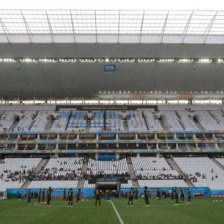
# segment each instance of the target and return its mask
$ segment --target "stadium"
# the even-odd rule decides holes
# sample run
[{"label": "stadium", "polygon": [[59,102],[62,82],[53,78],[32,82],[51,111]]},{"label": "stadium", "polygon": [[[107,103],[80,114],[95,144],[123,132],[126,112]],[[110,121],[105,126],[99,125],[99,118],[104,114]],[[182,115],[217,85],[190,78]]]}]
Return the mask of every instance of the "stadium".
[{"label": "stadium", "polygon": [[158,223],[162,224],[189,223],[220,224],[224,222],[224,89],[223,85],[224,57],[224,11],[216,4],[216,10],[184,9],[177,10],[170,8],[156,10],[140,4],[144,10],[128,8],[102,9],[77,8],[65,4],[67,9],[29,8],[20,9],[0,8],[0,224],[9,224],[51,223],[110,224]]}]

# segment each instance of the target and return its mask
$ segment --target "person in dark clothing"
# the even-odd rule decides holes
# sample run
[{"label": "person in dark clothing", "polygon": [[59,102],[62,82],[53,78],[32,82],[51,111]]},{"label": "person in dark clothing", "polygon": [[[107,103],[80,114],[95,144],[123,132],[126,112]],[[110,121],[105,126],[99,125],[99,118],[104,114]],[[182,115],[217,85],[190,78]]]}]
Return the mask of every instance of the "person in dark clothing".
[{"label": "person in dark clothing", "polygon": [[50,205],[51,201],[51,195],[52,191],[53,191],[51,187],[50,186],[47,192],[47,206],[52,206]]},{"label": "person in dark clothing", "polygon": [[181,201],[184,202],[184,192],[182,188],[181,189]]},{"label": "person in dark clothing", "polygon": [[30,206],[31,202],[31,189],[29,189],[27,196],[27,204],[29,204]]},{"label": "person in dark clothing", "polygon": [[134,190],[132,187],[129,192],[129,196],[128,205],[127,204],[128,208],[131,202],[131,208],[133,205],[134,194]]},{"label": "person in dark clothing", "polygon": [[174,188],[172,188],[171,197],[171,201],[175,200],[174,199],[174,196],[175,192]]},{"label": "person in dark clothing", "polygon": [[42,192],[42,202],[45,202],[45,189],[43,189]]},{"label": "person in dark clothing", "polygon": [[101,190],[97,189],[95,191],[95,206],[97,206],[97,202],[99,202],[99,206],[101,206],[101,198],[100,191]]},{"label": "person in dark clothing", "polygon": [[137,188],[134,192],[134,197],[137,202],[138,196],[138,191]]},{"label": "person in dark clothing", "polygon": [[63,202],[66,202],[67,198],[66,200],[66,189],[64,189],[63,196]]},{"label": "person in dark clothing", "polygon": [[111,191],[109,189],[108,192],[107,200],[110,200],[111,195]]},{"label": "person in dark clothing", "polygon": [[160,189],[157,189],[157,199],[160,200],[161,198]]},{"label": "person in dark clothing", "polygon": [[22,197],[20,192],[18,190],[17,195],[17,199],[20,200],[21,200],[21,196]]},{"label": "person in dark clothing", "polygon": [[178,189],[175,189],[175,198],[176,202],[175,205],[179,205],[179,193]]},{"label": "person in dark clothing", "polygon": [[78,189],[76,196],[76,203],[77,205],[80,200],[81,189]]},{"label": "person in dark clothing", "polygon": [[191,198],[192,198],[190,189],[188,189],[188,201],[189,205],[191,202]]},{"label": "person in dark clothing", "polygon": [[41,189],[39,189],[38,195],[38,199],[37,197],[38,200],[37,201],[40,205],[41,197]]},{"label": "person in dark clothing", "polygon": [[68,207],[73,207],[73,190],[74,189],[70,188],[68,194]]},{"label": "person in dark clothing", "polygon": [[150,206],[149,203],[149,191],[146,185],[145,187],[144,194],[144,198],[146,205],[144,206],[149,207]]}]

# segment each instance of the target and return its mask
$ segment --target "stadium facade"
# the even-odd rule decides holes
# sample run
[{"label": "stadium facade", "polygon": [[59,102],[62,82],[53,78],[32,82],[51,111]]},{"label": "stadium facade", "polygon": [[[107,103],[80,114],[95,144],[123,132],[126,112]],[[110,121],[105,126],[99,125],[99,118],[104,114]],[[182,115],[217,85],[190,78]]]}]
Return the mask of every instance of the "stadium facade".
[{"label": "stadium facade", "polygon": [[[152,188],[191,187],[195,194],[210,195],[223,195],[224,171],[224,113],[223,100],[224,32],[221,23],[224,19],[223,11],[158,11],[125,11],[31,10],[0,10],[0,121],[0,145],[2,180],[2,191],[9,189],[10,195],[21,189],[38,189],[50,186],[56,189],[67,188],[84,188],[86,194],[92,196],[98,177],[115,175],[121,189],[137,188],[141,190],[145,186]],[[11,168],[10,176],[4,171]]]}]

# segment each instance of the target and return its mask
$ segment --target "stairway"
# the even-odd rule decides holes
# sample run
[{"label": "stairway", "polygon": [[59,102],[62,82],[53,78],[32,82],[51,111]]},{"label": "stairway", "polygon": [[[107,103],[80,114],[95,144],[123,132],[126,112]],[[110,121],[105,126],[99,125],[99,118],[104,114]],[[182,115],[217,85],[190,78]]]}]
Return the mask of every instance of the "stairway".
[{"label": "stairway", "polygon": [[50,130],[53,125],[54,121],[55,122],[52,118],[52,116],[48,121],[46,126],[46,130]]},{"label": "stairway", "polygon": [[201,130],[205,131],[206,129],[198,122],[196,122],[196,124],[199,128]]},{"label": "stairway", "polygon": [[49,159],[42,159],[38,165],[35,169],[35,171],[34,172],[38,174],[39,172],[40,174],[40,171],[44,170],[44,169],[49,161]]},{"label": "stairway", "polygon": [[8,130],[9,131],[13,131],[16,126],[18,125],[19,121],[14,121],[12,125]]},{"label": "stairway", "polygon": [[138,183],[135,179],[136,179],[135,176],[135,174],[133,166],[131,159],[127,160],[129,172],[133,187],[135,188],[139,188],[139,184]]},{"label": "stairway", "polygon": [[91,120],[89,119],[85,120],[87,121],[86,126],[86,130],[89,131],[90,129],[91,124]]},{"label": "stairway", "polygon": [[66,131],[70,122],[70,120],[72,116],[72,112],[70,112],[69,115],[69,117],[68,117],[65,129]]},{"label": "stairway", "polygon": [[[83,165],[82,169],[81,174],[83,174],[87,173],[88,163],[89,162],[84,162]],[[84,188],[84,185],[85,179],[80,179],[78,182],[77,188]]]},{"label": "stairway", "polygon": [[[171,169],[176,170],[179,174],[180,175],[184,176],[184,173],[181,169],[173,159],[174,158],[169,157],[171,158],[165,158],[166,162],[168,163],[171,168]],[[184,180],[189,187],[196,187],[188,180]]]},{"label": "stairway", "polygon": [[129,130],[128,121],[126,119],[124,120],[123,121],[125,131],[128,131]]},{"label": "stairway", "polygon": [[107,124],[106,126],[107,122],[106,117],[107,119],[106,115],[106,111],[104,111],[104,126],[103,130],[106,130]]},{"label": "stairway", "polygon": [[22,189],[28,189],[26,188],[30,185],[31,181],[27,180],[29,181],[27,181],[19,188]]},{"label": "stairway", "polygon": [[142,112],[142,116],[144,120],[145,124],[147,128],[148,131],[149,129],[149,128],[145,115],[143,111]]},{"label": "stairway", "polygon": [[[42,159],[35,169],[34,172],[37,174],[41,172],[41,170],[43,170],[46,166],[49,160],[50,159]],[[27,180],[29,181],[27,181],[19,188],[22,189],[26,189],[29,185],[31,182],[32,181]]]},{"label": "stairway", "polygon": [[214,158],[210,158],[216,165],[224,171],[224,166],[220,163]]},{"label": "stairway", "polygon": [[78,182],[77,188],[79,189],[80,188],[84,188],[84,185],[85,179],[80,179]]}]

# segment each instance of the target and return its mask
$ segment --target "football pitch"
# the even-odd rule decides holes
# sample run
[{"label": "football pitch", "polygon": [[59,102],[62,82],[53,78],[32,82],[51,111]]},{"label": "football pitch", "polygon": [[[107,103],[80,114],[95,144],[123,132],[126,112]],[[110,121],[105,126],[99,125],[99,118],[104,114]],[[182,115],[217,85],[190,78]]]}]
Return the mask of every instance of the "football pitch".
[{"label": "football pitch", "polygon": [[193,199],[192,204],[188,205],[181,202],[179,206],[175,206],[169,199],[162,199],[159,201],[155,199],[150,200],[151,207],[146,207],[143,199],[134,200],[134,207],[127,207],[127,199],[114,199],[110,201],[103,199],[101,208],[95,208],[94,199],[90,199],[87,201],[80,201],[79,205],[74,205],[74,208],[69,207],[59,199],[53,199],[51,208],[43,204],[37,205],[35,200],[32,201],[32,205],[27,205],[26,200],[19,201],[15,199],[3,200],[0,201],[0,224],[79,224],[158,224],[224,224],[224,201],[212,202],[217,199],[206,198],[208,199]]}]

